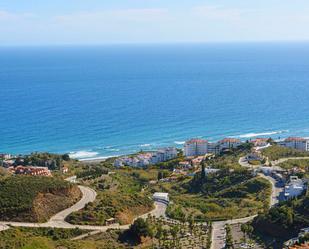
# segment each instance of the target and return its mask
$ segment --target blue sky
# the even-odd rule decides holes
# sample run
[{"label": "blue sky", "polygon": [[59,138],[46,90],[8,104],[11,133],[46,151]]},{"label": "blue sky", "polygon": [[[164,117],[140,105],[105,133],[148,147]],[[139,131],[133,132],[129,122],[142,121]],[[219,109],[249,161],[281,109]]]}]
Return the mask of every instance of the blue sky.
[{"label": "blue sky", "polygon": [[138,43],[193,42],[223,42],[246,41],[300,41],[309,40],[309,0],[209,0],[123,0],[47,0],[43,1],[35,0],[0,0],[0,45],[31,45],[72,44]]}]

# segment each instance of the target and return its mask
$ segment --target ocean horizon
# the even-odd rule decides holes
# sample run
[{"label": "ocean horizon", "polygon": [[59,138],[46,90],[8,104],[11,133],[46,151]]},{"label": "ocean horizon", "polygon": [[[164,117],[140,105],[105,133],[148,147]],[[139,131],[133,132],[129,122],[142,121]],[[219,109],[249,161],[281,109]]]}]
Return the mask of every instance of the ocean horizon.
[{"label": "ocean horizon", "polygon": [[25,154],[37,151],[45,151],[55,153],[69,153],[73,158],[82,159],[101,158],[128,154],[143,150],[153,150],[160,147],[173,146],[181,148],[185,140],[195,137],[216,141],[225,137],[234,137],[246,140],[258,137],[270,137],[277,139],[292,136],[309,137],[309,43],[271,43],[170,44],[150,45],[113,45],[104,46],[0,47],[0,87],[1,91],[0,118],[0,153]]}]

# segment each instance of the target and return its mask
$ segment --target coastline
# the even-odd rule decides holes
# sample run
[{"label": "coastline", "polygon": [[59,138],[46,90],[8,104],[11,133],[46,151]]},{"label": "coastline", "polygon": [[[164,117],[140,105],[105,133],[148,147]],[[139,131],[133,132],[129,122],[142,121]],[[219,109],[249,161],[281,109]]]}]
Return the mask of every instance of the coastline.
[{"label": "coastline", "polygon": [[84,158],[80,159],[76,158],[75,159],[82,162],[93,163],[98,163],[103,162],[110,158],[117,157],[119,156],[104,156],[106,157],[101,156],[103,157],[89,158]]}]

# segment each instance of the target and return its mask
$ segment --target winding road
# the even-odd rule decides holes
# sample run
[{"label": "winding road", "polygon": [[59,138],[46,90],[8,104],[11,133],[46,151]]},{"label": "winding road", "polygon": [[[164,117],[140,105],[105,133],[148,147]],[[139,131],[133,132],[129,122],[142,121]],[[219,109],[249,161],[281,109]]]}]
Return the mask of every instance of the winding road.
[{"label": "winding road", "polygon": [[[82,197],[77,203],[70,207],[58,213],[51,217],[49,221],[45,223],[40,223],[18,222],[14,222],[4,221],[0,222],[0,231],[4,230],[9,229],[9,226],[22,227],[39,227],[62,228],[77,228],[87,230],[105,231],[112,228],[119,229],[128,229],[130,225],[124,225],[114,224],[106,226],[84,225],[74,225],[69,223],[65,221],[65,218],[73,212],[80,210],[85,207],[85,205],[95,200],[97,195],[95,191],[91,188],[79,185],[78,186],[82,193]],[[145,218],[150,214],[156,217],[165,216],[165,213],[167,205],[163,203],[159,202],[154,202],[155,208],[151,211],[138,217]]]},{"label": "winding road", "polygon": [[[0,223],[0,231],[9,229],[10,226],[23,227],[39,227],[62,228],[77,228],[91,231],[89,234],[95,234],[112,228],[117,229],[128,229],[130,225],[122,225],[116,224],[105,226],[83,225],[74,225],[65,221],[66,217],[72,213],[82,209],[87,204],[94,201],[96,198],[96,192],[92,189],[88,187],[79,185],[78,186],[82,193],[82,198],[74,205],[52,216],[48,222],[44,223],[11,222],[4,221]],[[246,223],[254,219],[256,215],[253,216],[237,219],[223,221],[213,222],[212,226],[212,242],[211,249],[222,249],[225,245],[225,224],[231,224]],[[272,191],[270,203],[272,207],[280,201],[280,195],[283,191],[283,187],[272,177],[259,174],[259,176],[268,180],[272,185]],[[146,218],[150,214],[156,217],[166,217],[165,213],[167,206],[166,204],[159,202],[155,202],[155,208],[151,211],[136,218]],[[272,162],[272,165],[275,166],[282,162],[292,159],[309,159],[309,157],[292,157],[290,158],[285,158]],[[239,159],[239,164],[244,167],[253,167],[245,160],[245,156]],[[76,239],[81,239],[89,235],[87,234],[74,238]],[[258,166],[254,168],[260,167]]]},{"label": "winding road", "polygon": [[[224,248],[226,236],[225,227],[226,224],[237,224],[242,223],[240,224],[246,223],[253,220],[256,216],[257,215],[252,215],[254,216],[245,217],[245,218],[229,220],[216,222],[213,222],[212,227],[212,242],[211,249],[220,249]],[[270,198],[270,207],[274,206],[275,205],[281,200],[283,191],[284,191],[284,186],[278,182],[273,178],[260,173],[259,176],[267,180],[271,183],[272,188],[272,192]],[[253,168],[258,168],[261,166],[253,166],[248,163],[245,158],[246,157],[242,157],[239,159],[239,163],[242,167]],[[278,163],[273,165],[275,166],[279,163],[291,159],[292,158],[287,158],[285,159],[280,159]],[[305,159],[303,158],[296,158],[298,159]]]}]

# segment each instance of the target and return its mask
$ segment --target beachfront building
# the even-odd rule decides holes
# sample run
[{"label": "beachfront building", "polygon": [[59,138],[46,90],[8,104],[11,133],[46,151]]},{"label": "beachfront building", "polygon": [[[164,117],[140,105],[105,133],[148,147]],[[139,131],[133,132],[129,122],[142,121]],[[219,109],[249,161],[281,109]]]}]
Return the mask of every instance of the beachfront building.
[{"label": "beachfront building", "polygon": [[236,148],[242,144],[241,141],[241,140],[234,138],[224,138],[224,139],[219,141],[218,143],[220,148],[220,152],[222,150],[228,149],[231,149]]},{"label": "beachfront building", "polygon": [[218,143],[213,143],[209,142],[208,145],[207,149],[207,153],[213,154],[215,155],[220,153],[221,152],[220,148],[220,144]]},{"label": "beachfront building", "polygon": [[166,161],[171,160],[177,157],[177,149],[173,147],[170,147],[166,148],[162,148],[155,152],[152,152],[142,153],[135,156],[129,157],[128,156],[124,157],[117,158],[114,162],[114,166],[117,167],[127,166],[136,167],[143,167],[147,166],[151,164],[155,164]]},{"label": "beachfront building", "polygon": [[177,154],[177,149],[174,147],[170,147],[166,148],[162,148],[157,151],[158,152],[153,153],[150,164],[155,164],[161,162],[168,161],[176,158],[178,153]]},{"label": "beachfront building", "polygon": [[286,139],[285,140],[278,143],[281,146],[298,150],[303,151],[309,151],[309,140],[304,138],[298,137],[290,137]]},{"label": "beachfront building", "polygon": [[0,159],[4,160],[8,160],[12,158],[12,155],[10,154],[0,153]]},{"label": "beachfront building", "polygon": [[297,176],[291,176],[289,181],[288,182],[285,187],[285,192],[284,194],[286,199],[288,199],[299,196],[300,195],[306,190],[306,186],[303,180],[298,178]]},{"label": "beachfront building", "polygon": [[204,155],[208,153],[208,142],[207,140],[199,139],[192,139],[190,140],[185,142],[184,147],[184,155],[187,157],[198,156],[200,156]]}]

